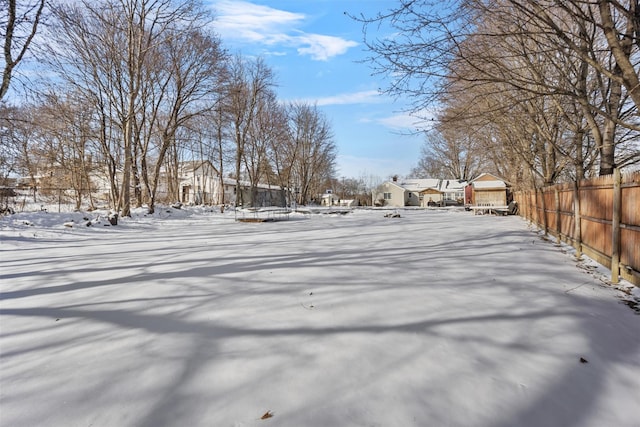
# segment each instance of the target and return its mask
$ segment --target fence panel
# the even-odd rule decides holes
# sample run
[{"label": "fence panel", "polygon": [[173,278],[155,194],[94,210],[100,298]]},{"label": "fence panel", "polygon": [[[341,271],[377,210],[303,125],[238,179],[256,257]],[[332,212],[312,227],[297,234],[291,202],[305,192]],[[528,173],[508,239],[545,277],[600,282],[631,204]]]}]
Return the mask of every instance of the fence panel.
[{"label": "fence panel", "polygon": [[574,205],[573,198],[574,194],[572,186],[566,185],[558,187],[559,199],[560,231],[560,236],[567,236],[570,238],[574,238],[575,227],[574,210]]},{"label": "fence panel", "polygon": [[[600,263],[612,268],[612,272],[616,271],[611,264],[619,252],[620,276],[640,287],[640,229],[640,172],[622,174],[619,183],[621,202],[620,210],[615,217],[620,219],[619,228],[614,228],[614,175],[599,177],[593,179],[579,181],[577,191],[574,184],[560,184],[539,190],[530,190],[515,192],[514,197],[520,207],[520,215],[548,231],[559,239],[570,243]],[[575,206],[578,202],[580,223],[576,224]],[[615,252],[612,244],[618,240],[620,247]],[[618,281],[617,276],[612,278],[613,283]]]},{"label": "fence panel", "polygon": [[623,266],[631,266],[637,270],[640,265],[640,184],[637,173],[635,181],[632,175],[623,175],[621,185],[621,236],[622,242],[620,254],[620,261]]}]

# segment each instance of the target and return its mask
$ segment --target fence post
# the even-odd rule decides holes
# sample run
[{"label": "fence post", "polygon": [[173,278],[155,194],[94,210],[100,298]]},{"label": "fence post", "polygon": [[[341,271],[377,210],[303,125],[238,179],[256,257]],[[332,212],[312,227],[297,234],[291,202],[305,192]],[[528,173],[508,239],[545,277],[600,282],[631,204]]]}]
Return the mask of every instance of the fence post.
[{"label": "fence post", "polygon": [[576,254],[576,258],[580,258],[582,255],[582,245],[581,224],[580,201],[579,182],[578,178],[574,183],[573,199],[574,217],[574,234]]},{"label": "fence post", "polygon": [[557,243],[560,244],[561,242],[561,221],[560,198],[558,184],[554,185],[555,211],[556,219],[555,226],[557,239]]},{"label": "fence post", "polygon": [[621,238],[620,233],[621,211],[621,179],[620,168],[614,168],[613,191],[613,201],[612,224],[612,245],[611,268],[611,283],[618,283],[620,271],[620,240]]},{"label": "fence post", "polygon": [[547,210],[546,202],[545,187],[540,188],[540,198],[541,204],[542,216],[544,231],[544,237],[548,237],[549,232],[549,228]]},{"label": "fence post", "polygon": [[541,224],[540,217],[538,207],[539,207],[538,198],[538,191],[537,187],[533,189],[532,211],[532,219],[533,217],[532,223],[541,228],[542,222]]}]

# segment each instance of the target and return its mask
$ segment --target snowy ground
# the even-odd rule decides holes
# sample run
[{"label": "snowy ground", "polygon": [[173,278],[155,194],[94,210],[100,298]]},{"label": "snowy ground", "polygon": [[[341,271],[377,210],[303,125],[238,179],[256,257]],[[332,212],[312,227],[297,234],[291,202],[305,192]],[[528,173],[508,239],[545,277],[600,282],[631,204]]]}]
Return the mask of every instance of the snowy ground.
[{"label": "snowy ground", "polygon": [[129,426],[317,426],[640,427],[640,316],[620,299],[626,295],[606,285],[591,268],[580,268],[568,251],[542,239],[519,217],[476,216],[464,211],[400,211],[401,218],[384,218],[384,211],[356,211],[347,215],[297,214],[282,222],[244,223],[234,221],[233,213],[162,209],[153,218],[137,214],[110,227],[104,218],[87,228],[83,213],[18,214],[0,219],[1,256],[0,343],[0,426],[124,427]]}]

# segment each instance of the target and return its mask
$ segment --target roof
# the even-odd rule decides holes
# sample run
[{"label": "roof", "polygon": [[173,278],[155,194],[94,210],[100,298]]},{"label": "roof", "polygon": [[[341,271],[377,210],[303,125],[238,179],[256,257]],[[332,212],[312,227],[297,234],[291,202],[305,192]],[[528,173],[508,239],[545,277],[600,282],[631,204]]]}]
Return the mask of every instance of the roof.
[{"label": "roof", "polygon": [[429,188],[437,188],[441,180],[437,179],[407,179],[397,184],[407,190],[414,191],[418,191],[423,190]]},{"label": "roof", "polygon": [[445,180],[434,178],[428,179],[406,179],[403,181],[395,184],[409,191],[417,191],[421,192],[430,189],[434,189],[440,192],[462,191],[467,184],[467,181],[455,180]]},{"label": "roof", "polygon": [[180,162],[179,168],[182,173],[190,174],[206,165],[207,166],[213,169],[214,173],[218,174],[217,170],[209,160],[194,160],[190,161]]},{"label": "roof", "polygon": [[486,180],[488,181],[478,181],[472,182],[473,188],[476,189],[486,189],[484,190],[493,189],[506,189],[506,185],[504,181],[496,180],[490,180],[492,181]]},{"label": "roof", "polygon": [[467,186],[467,182],[462,180],[442,180],[441,184],[440,185],[440,190],[444,192],[451,191],[461,191]]},{"label": "roof", "polygon": [[443,192],[435,188],[426,188],[428,189],[421,190],[420,193],[423,194],[439,194],[443,193]]},{"label": "roof", "polygon": [[483,173],[478,176],[472,180],[471,179],[470,183],[474,183],[480,181],[501,181],[506,182],[506,181],[499,177],[493,174],[489,173]]},{"label": "roof", "polygon": [[[272,185],[261,183],[256,184],[256,188],[264,189],[269,190],[279,190],[283,189],[280,186],[276,185]],[[223,184],[229,186],[235,186],[237,182],[235,179],[231,178],[224,178],[223,180]],[[240,186],[246,188],[250,187],[251,183],[248,181],[240,181]]]}]

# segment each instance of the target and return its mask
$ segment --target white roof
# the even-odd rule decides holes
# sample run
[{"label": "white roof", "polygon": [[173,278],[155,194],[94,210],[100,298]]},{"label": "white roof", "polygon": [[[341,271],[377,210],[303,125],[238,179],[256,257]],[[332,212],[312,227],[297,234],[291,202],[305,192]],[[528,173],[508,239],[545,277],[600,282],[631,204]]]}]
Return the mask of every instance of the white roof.
[{"label": "white roof", "polygon": [[476,189],[499,189],[506,188],[506,186],[505,182],[497,180],[493,180],[489,181],[477,181],[472,183],[473,187]]},{"label": "white roof", "polygon": [[[281,186],[258,183],[256,186],[256,188],[272,190],[280,190]],[[224,185],[231,186],[235,186],[237,182],[235,179],[231,178],[224,178],[223,181]],[[245,187],[250,187],[251,185],[252,184],[248,181],[240,181],[240,186]]]},{"label": "white roof", "polygon": [[440,190],[444,192],[449,191],[460,191],[464,189],[467,185],[467,181],[451,180],[442,180],[442,181],[440,185]]},{"label": "white roof", "polygon": [[398,182],[393,182],[391,183],[409,191],[422,191],[428,189],[434,189],[443,192],[453,192],[462,191],[467,185],[467,181],[451,180],[446,180],[434,178],[428,179],[408,179]]},{"label": "white roof", "polygon": [[423,190],[429,188],[437,188],[440,182],[440,179],[405,179],[405,180],[397,184],[403,188],[412,191],[412,190],[416,191]]}]

